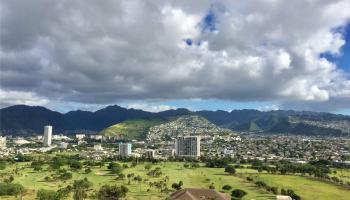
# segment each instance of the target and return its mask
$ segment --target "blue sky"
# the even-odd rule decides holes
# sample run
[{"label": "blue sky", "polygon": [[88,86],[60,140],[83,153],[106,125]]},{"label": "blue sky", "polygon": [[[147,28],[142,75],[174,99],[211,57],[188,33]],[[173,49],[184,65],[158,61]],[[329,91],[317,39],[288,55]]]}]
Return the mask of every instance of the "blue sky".
[{"label": "blue sky", "polygon": [[350,22],[346,27],[341,30],[341,32],[346,42],[344,46],[341,49],[341,55],[337,56],[333,56],[329,54],[321,55],[323,56],[329,60],[335,63],[340,68],[350,73]]}]

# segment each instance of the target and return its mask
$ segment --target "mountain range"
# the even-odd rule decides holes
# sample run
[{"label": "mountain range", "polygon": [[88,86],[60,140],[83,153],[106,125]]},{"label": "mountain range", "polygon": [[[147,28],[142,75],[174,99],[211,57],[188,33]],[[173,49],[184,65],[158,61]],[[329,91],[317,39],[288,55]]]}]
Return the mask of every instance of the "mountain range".
[{"label": "mountain range", "polygon": [[203,117],[217,126],[237,131],[246,131],[260,133],[278,133],[302,135],[346,136],[350,136],[350,116],[306,111],[286,111],[282,110],[272,111],[262,111],[246,109],[242,110],[234,110],[230,112],[221,110],[215,111],[191,111],[184,109],[169,110],[156,113],[141,110],[124,108],[116,105],[107,107],[94,112],[77,110],[65,113],[61,113],[38,106],[16,105],[0,109],[0,130],[2,135],[19,135],[42,134],[43,130],[43,126],[50,124],[54,127],[54,133],[76,133],[80,132],[91,133],[96,133],[106,128],[124,121],[137,120],[160,120],[168,121],[169,118],[175,118],[186,115],[197,115]]}]

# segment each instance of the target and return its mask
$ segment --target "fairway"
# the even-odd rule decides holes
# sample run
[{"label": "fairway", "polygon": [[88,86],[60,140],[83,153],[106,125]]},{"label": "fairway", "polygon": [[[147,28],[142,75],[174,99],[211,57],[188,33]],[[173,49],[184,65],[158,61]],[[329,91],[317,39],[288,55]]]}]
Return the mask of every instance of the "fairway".
[{"label": "fairway", "polygon": [[276,186],[280,188],[290,188],[294,190],[298,194],[302,197],[303,200],[348,200],[350,196],[350,190],[333,184],[321,182],[320,181],[312,180],[308,178],[299,176],[283,175],[260,174],[256,176],[256,180],[261,180],[265,182],[271,186]]},{"label": "fairway", "polygon": [[[33,172],[33,169],[28,167],[30,163],[18,163],[7,168],[4,172],[13,172],[16,167],[20,169],[18,174],[14,175],[15,179],[14,183],[19,183],[25,186],[27,190],[26,194],[23,197],[24,200],[34,199],[36,196],[36,191],[39,189],[46,189],[55,190],[73,183],[73,180],[82,179],[86,177],[94,184],[92,192],[99,189],[104,184],[115,184],[119,185],[124,184],[130,189],[126,199],[148,199],[163,199],[169,196],[169,194],[162,194],[155,188],[151,188],[149,192],[146,191],[149,189],[149,184],[143,182],[139,184],[132,181],[130,185],[126,184],[128,183],[127,177],[125,180],[116,180],[115,176],[110,174],[106,166],[101,168],[97,167],[92,168],[92,173],[87,174],[82,171],[80,172],[73,172],[73,178],[67,181],[44,182],[44,178],[52,173],[46,170],[39,172]],[[184,184],[183,188],[208,188],[212,183],[217,190],[221,190],[222,186],[227,184],[236,189],[244,189],[248,194],[242,199],[255,199],[263,200],[274,199],[274,196],[264,191],[259,189],[252,184],[243,179],[234,176],[230,176],[224,173],[224,169],[220,168],[206,168],[188,169],[183,167],[183,163],[163,163],[161,164],[153,164],[151,168],[160,167],[163,173],[162,177],[156,178],[146,175],[147,172],[144,168],[145,164],[140,164],[133,168],[128,168],[123,170],[124,174],[134,173],[136,175],[142,175],[143,180],[147,179],[152,182],[160,179],[165,176],[169,177],[168,187],[171,188],[172,183],[182,180]],[[4,199],[8,200],[16,199],[13,197],[1,197]]]},{"label": "fairway", "polygon": [[[210,184],[214,185],[216,190],[220,191],[223,185],[230,185],[235,189],[240,189],[244,190],[248,193],[242,200],[254,199],[259,200],[270,200],[275,199],[274,195],[266,191],[255,186],[253,182],[249,182],[240,176],[257,176],[256,178],[263,180],[269,185],[292,189],[304,199],[309,200],[317,199],[322,200],[335,199],[344,200],[350,195],[350,191],[333,185],[311,180],[300,176],[288,176],[264,174],[257,175],[256,171],[251,169],[238,169],[239,176],[229,175],[225,173],[223,168],[208,168],[204,167],[196,168],[185,168],[184,163],[174,162],[163,162],[165,163],[152,164],[152,169],[159,167],[163,173],[161,177],[151,177],[147,175],[147,171],[144,164],[140,164],[133,168],[127,168],[123,170],[123,174],[128,174],[133,173],[142,177],[143,181],[139,183],[132,181],[129,186],[127,177],[123,180],[116,180],[116,176],[111,174],[107,167],[93,167],[91,173],[87,174],[82,170],[73,172],[73,178],[67,181],[58,181],[48,182],[44,181],[45,176],[50,176],[53,172],[47,170],[47,166],[44,166],[44,170],[40,172],[35,172],[29,167],[30,163],[19,163],[9,166],[3,173],[9,172],[14,175],[14,183],[21,183],[27,190],[23,197],[24,200],[35,199],[37,189],[46,189],[55,190],[73,183],[73,180],[82,179],[86,177],[93,183],[93,187],[89,193],[96,191],[104,184],[116,185],[125,185],[130,189],[127,195],[127,199],[153,200],[164,199],[170,195],[162,193],[155,187],[150,188],[148,183],[159,180],[165,176],[169,176],[168,187],[171,188],[171,183],[183,181],[183,188],[208,188]],[[14,197],[2,197],[2,199],[11,200],[17,199]],[[14,173],[16,167],[19,169],[17,174]]]}]

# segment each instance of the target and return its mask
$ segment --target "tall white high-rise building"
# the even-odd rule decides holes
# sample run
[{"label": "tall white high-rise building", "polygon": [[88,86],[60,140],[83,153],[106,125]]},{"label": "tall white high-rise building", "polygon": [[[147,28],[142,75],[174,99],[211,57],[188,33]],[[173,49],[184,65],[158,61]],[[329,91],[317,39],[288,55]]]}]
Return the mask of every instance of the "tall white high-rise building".
[{"label": "tall white high-rise building", "polygon": [[119,143],[119,155],[123,157],[127,157],[131,155],[131,150],[132,146],[131,143]]},{"label": "tall white high-rise building", "polygon": [[6,137],[4,137],[0,136],[0,148],[6,148]]},{"label": "tall white high-rise building", "polygon": [[50,146],[52,142],[52,126],[51,126],[48,125],[44,127],[44,132],[43,145],[46,146]]},{"label": "tall white high-rise building", "polygon": [[179,156],[198,157],[200,156],[200,137],[198,136],[181,136],[183,137],[178,137],[175,142],[176,155]]}]

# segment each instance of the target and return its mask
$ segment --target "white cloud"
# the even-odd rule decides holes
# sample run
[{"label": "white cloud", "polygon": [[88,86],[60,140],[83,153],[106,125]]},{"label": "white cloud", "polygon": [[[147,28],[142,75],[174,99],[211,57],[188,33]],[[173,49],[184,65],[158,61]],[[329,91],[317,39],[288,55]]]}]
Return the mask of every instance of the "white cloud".
[{"label": "white cloud", "polygon": [[[30,2],[17,0],[0,2],[3,13],[1,20],[2,34],[0,46],[1,71],[1,89],[13,92],[28,92],[35,96],[42,96],[49,101],[75,102],[83,105],[88,104],[99,105],[128,100],[148,100],[191,99],[195,98],[240,101],[271,101],[298,105],[303,103],[319,105],[323,102],[330,106],[337,102],[336,109],[340,108],[345,99],[349,100],[350,82],[347,75],[334,64],[319,56],[323,53],[339,54],[341,46],[346,42],[341,32],[337,31],[350,22],[350,0],[336,0],[332,1],[316,0],[311,1],[299,0],[291,1],[259,0],[214,2],[210,1],[140,1],[136,0],[118,1],[60,1],[35,0]],[[203,31],[203,20],[210,10],[214,14],[215,32]],[[190,46],[185,43],[185,39],[191,39],[194,43]],[[149,108],[155,110],[162,108]]]},{"label": "white cloud", "polygon": [[281,108],[277,105],[268,105],[264,106],[257,108],[259,111],[267,112],[268,111],[276,111],[280,109]]},{"label": "white cloud", "polygon": [[4,91],[0,89],[0,107],[5,107],[10,105],[19,104],[29,105],[36,106],[42,106],[48,104],[49,100],[43,97],[36,96],[36,95],[30,92],[26,92],[8,91]]},{"label": "white cloud", "polygon": [[150,104],[146,103],[131,103],[126,105],[127,108],[131,108],[138,109],[151,112],[159,112],[168,110],[172,109],[176,109],[176,107],[167,105]]}]

